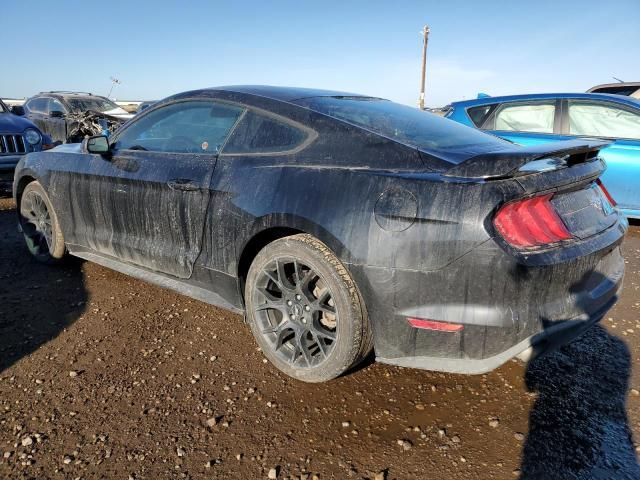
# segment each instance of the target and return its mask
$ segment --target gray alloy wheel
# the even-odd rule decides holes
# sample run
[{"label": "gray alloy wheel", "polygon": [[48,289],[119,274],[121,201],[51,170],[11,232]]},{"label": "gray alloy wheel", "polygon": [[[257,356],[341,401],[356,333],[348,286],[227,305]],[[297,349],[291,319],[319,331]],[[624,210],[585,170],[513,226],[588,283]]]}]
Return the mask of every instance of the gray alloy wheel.
[{"label": "gray alloy wheel", "polygon": [[61,259],[65,253],[65,243],[55,212],[47,195],[40,183],[35,181],[28,184],[24,190],[20,199],[20,223],[27,246],[34,258],[43,263],[52,263]]},{"label": "gray alloy wheel", "polygon": [[355,284],[344,266],[326,246],[310,235],[301,234],[278,240],[268,245],[256,256],[249,270],[245,292],[248,320],[256,340],[267,357],[275,366],[292,377],[309,382],[327,381],[340,375],[363,359],[372,350],[372,337],[365,309]]}]

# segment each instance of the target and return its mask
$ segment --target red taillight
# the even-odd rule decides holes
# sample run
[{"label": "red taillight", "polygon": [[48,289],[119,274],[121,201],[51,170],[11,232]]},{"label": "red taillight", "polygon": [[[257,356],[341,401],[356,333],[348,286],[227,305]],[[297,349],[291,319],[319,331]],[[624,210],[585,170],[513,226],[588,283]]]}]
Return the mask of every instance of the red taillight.
[{"label": "red taillight", "polygon": [[596,182],[599,187],[611,205],[611,206],[615,207],[617,204],[604,185],[599,178],[598,180],[597,178]]},{"label": "red taillight", "polygon": [[552,194],[549,194],[508,203],[499,210],[494,219],[494,225],[502,237],[511,245],[517,248],[535,247],[573,238],[550,202]]},{"label": "red taillight", "polygon": [[422,329],[442,331],[449,332],[457,332],[463,329],[464,325],[437,321],[417,318],[409,317],[408,316],[407,320],[410,325],[416,328]]}]

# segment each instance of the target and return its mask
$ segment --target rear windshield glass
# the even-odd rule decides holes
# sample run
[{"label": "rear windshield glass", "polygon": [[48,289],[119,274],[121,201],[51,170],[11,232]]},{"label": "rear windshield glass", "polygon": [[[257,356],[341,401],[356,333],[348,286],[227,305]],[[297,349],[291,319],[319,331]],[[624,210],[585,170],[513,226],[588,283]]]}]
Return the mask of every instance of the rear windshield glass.
[{"label": "rear windshield glass", "polygon": [[616,86],[612,87],[605,87],[599,88],[592,90],[592,93],[598,93],[615,94],[625,96],[630,96],[638,90],[640,90],[640,86]]},{"label": "rear windshield glass", "polygon": [[411,145],[452,163],[459,163],[476,154],[503,149],[508,143],[493,136],[433,114],[386,100],[368,97],[314,97],[300,100],[296,102],[313,110],[350,123],[404,144]]}]

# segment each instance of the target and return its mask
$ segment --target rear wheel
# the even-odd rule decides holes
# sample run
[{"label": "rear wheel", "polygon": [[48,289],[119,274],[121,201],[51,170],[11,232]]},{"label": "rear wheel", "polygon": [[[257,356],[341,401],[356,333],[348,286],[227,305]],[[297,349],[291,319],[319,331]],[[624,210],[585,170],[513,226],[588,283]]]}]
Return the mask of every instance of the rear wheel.
[{"label": "rear wheel", "polygon": [[245,291],[248,321],[257,341],[267,358],[278,368],[292,377],[309,382],[321,382],[335,378],[362,360],[372,350],[372,338],[366,311],[355,284],[346,269],[328,247],[310,235],[300,234],[275,241],[264,248],[255,258],[249,270]]},{"label": "rear wheel", "polygon": [[25,188],[20,199],[20,222],[27,246],[34,258],[43,263],[53,263],[60,260],[64,256],[65,250],[64,239],[53,207],[44,189],[39,182],[35,181],[28,184]]}]

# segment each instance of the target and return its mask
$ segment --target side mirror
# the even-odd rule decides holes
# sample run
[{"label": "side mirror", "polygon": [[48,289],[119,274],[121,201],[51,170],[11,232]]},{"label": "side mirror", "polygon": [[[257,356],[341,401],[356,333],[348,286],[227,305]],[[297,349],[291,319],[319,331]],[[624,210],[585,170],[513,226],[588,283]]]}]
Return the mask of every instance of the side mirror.
[{"label": "side mirror", "polygon": [[23,106],[17,105],[15,105],[11,107],[11,113],[12,113],[19,116],[23,116],[25,115],[25,111]]},{"label": "side mirror", "polygon": [[87,152],[91,153],[104,155],[110,152],[110,148],[108,138],[105,136],[93,136],[86,139],[86,148]]},{"label": "side mirror", "polygon": [[64,112],[55,110],[54,111],[50,111],[50,117],[55,118],[60,118],[64,117]]}]

